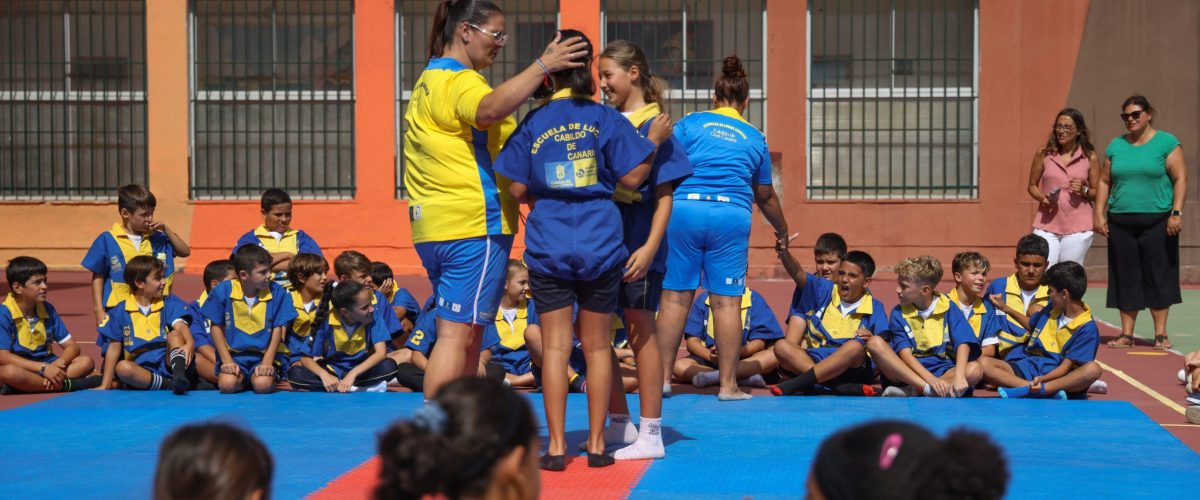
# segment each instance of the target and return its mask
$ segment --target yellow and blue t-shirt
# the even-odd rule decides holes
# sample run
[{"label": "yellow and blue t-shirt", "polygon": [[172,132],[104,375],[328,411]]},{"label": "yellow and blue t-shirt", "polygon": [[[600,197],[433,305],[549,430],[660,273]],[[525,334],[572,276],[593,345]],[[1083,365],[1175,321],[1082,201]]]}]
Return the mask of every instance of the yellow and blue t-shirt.
[{"label": "yellow and blue t-shirt", "polygon": [[857,336],[858,328],[865,328],[875,335],[884,335],[888,330],[888,322],[886,310],[881,302],[873,297],[869,290],[865,292],[854,309],[843,313],[841,309],[842,300],[835,282],[806,272],[807,277],[805,286],[794,291],[789,314],[804,319],[806,323],[805,335],[810,349],[838,348],[847,341],[854,340],[862,343]]},{"label": "yellow and blue t-shirt", "polygon": [[[404,346],[427,357],[429,356],[437,339],[437,318],[436,309],[430,306],[436,302],[434,297],[429,298],[425,307],[419,316],[410,335]],[[499,338],[494,331],[492,335],[484,334],[482,342],[481,351],[489,350],[499,343]]]},{"label": "yellow and blue t-shirt", "polygon": [[[283,233],[275,233],[281,236],[277,239],[265,226],[261,225],[240,237],[234,245],[234,252],[239,247],[249,244],[259,246],[271,253],[289,253],[294,255],[300,253],[311,253],[324,257],[319,245],[308,234],[301,230],[291,229]],[[291,289],[292,286],[285,270],[273,273],[274,281],[287,289]]]},{"label": "yellow and blue t-shirt", "polygon": [[530,112],[509,139],[496,161],[496,171],[512,180],[528,185],[530,195],[537,200],[526,222],[525,262],[533,272],[558,278],[588,281],[624,263],[629,254],[624,245],[620,214],[612,199],[618,181],[649,157],[655,148],[653,143],[640,135],[627,119],[615,110],[587,99],[572,97],[570,88],[555,93],[549,102]]},{"label": "yellow and blue t-shirt", "polygon": [[116,306],[132,294],[129,285],[125,283],[123,275],[125,266],[128,261],[140,255],[152,256],[163,262],[165,266],[164,277],[167,283],[164,293],[169,295],[173,283],[175,250],[167,236],[157,231],[143,237],[136,246],[120,223],[115,223],[111,229],[98,235],[81,262],[83,267],[105,279],[102,297],[103,307],[107,309]]},{"label": "yellow and blue t-shirt", "polygon": [[[305,352],[312,344],[313,323],[316,317],[319,304],[319,298],[310,303],[304,303],[300,292],[294,290],[291,294],[292,304],[297,317],[289,323],[285,338],[281,343],[279,351],[288,354]],[[293,354],[288,363],[299,361],[298,356]]]},{"label": "yellow and blue t-shirt", "polygon": [[337,376],[341,377],[362,362],[374,352],[374,345],[381,342],[387,343],[390,339],[390,334],[382,322],[374,320],[366,324],[349,324],[344,322],[336,310],[331,310],[327,321],[312,332],[312,342],[303,345],[302,350],[298,351],[298,356],[309,357],[322,357],[329,368],[333,369]]},{"label": "yellow and blue t-shirt", "polygon": [[[676,138],[672,138],[658,146],[650,174],[645,182],[635,190],[630,190],[618,185],[614,197],[621,215],[624,232],[624,242],[627,250],[632,253],[645,244],[649,237],[656,207],[656,188],[664,184],[677,182],[692,174],[692,167],[682,146]],[[662,113],[657,103],[652,103],[626,116],[642,135],[648,135],[652,119]],[[649,268],[650,271],[664,273],[666,268],[667,245],[665,237]]]},{"label": "yellow and blue t-shirt", "polygon": [[384,297],[393,308],[398,307],[404,307],[406,311],[405,317],[414,323],[420,311],[420,305],[412,294],[405,288],[403,288],[393,281],[391,289],[382,291]]},{"label": "yellow and blue t-shirt", "polygon": [[939,293],[935,293],[932,313],[924,319],[915,305],[898,305],[892,310],[889,326],[890,343],[894,351],[899,353],[906,349],[911,349],[913,355],[927,367],[945,362],[954,363],[958,346],[965,344],[970,345],[971,353],[969,359],[974,360],[982,353],[979,343],[962,313],[959,309],[951,304],[948,297]]},{"label": "yellow and blue t-shirt", "polygon": [[770,154],[764,135],[745,120],[734,108],[722,107],[713,110],[693,113],[686,116],[675,125],[673,133],[685,150],[693,169],[692,175],[684,180],[674,191],[674,201],[693,200],[726,202],[750,210],[754,198],[753,185],[772,185],[772,174]]},{"label": "yellow and blue t-shirt", "polygon": [[1091,309],[1085,303],[1083,313],[1059,326],[1062,315],[1061,309],[1048,307],[1030,317],[1030,325],[1033,332],[1026,343],[1014,348],[1005,360],[1022,370],[1022,375],[1029,378],[1047,374],[1066,360],[1082,365],[1095,360],[1099,342],[1099,331],[1092,316]]},{"label": "yellow and blue t-shirt", "polygon": [[207,301],[208,293],[207,291],[201,294],[199,298],[188,305],[187,310],[187,314],[191,316],[190,330],[194,341],[195,347],[212,346],[211,333],[211,321],[204,317],[202,310],[204,303]]},{"label": "yellow and blue t-shirt", "polygon": [[[743,327],[742,345],[757,339],[769,342],[785,337],[777,318],[763,297],[757,292],[747,288],[741,299],[741,320]],[[684,331],[686,336],[701,339],[710,349],[715,343],[715,323],[710,305],[708,291],[703,291],[696,297],[685,324]]]},{"label": "yellow and blue t-shirt", "polygon": [[209,293],[206,301],[201,310],[205,318],[222,326],[231,354],[250,353],[263,354],[269,346],[272,328],[289,325],[297,316],[290,293],[274,282],[268,282],[266,287],[259,291],[253,304],[247,302],[240,280],[235,279],[218,284]]},{"label": "yellow and blue t-shirt", "polygon": [[20,309],[17,298],[10,292],[0,308],[0,350],[6,350],[26,359],[41,362],[51,362],[57,359],[51,348],[51,343],[62,344],[70,340],[71,336],[61,318],[51,304],[47,302],[37,303],[35,316],[27,319]]},{"label": "yellow and blue t-shirt", "polygon": [[1007,316],[1001,311],[997,310],[989,300],[985,300],[981,297],[977,297],[969,310],[964,312],[960,300],[958,289],[954,288],[946,294],[951,304],[959,308],[979,343],[981,347],[1000,343],[999,335],[1005,326]]},{"label": "yellow and blue t-shirt", "polygon": [[431,60],[416,82],[405,115],[404,155],[405,161],[404,184],[409,196],[409,213],[414,243],[456,240],[491,235],[514,235],[517,224],[517,205],[508,192],[508,181],[495,175],[491,164],[516,122],[510,117],[481,130],[475,117],[481,100],[493,91],[482,75],[452,58],[436,58]]},{"label": "yellow and blue t-shirt", "polygon": [[[1049,305],[1049,293],[1047,285],[1040,285],[1036,290],[1030,303],[1026,305],[1023,298],[1017,275],[1013,274],[1008,276],[995,279],[990,283],[986,293],[988,295],[1002,294],[1007,306],[1015,310],[1026,312],[1030,306],[1037,304],[1044,306]],[[1005,314],[1005,320],[998,334],[1000,341],[998,345],[998,351],[1002,356],[1007,354],[1013,347],[1024,344],[1029,334],[1021,324]],[[996,310],[997,314],[1004,314],[1003,311]]]},{"label": "yellow and blue t-shirt", "polygon": [[168,349],[167,336],[176,324],[182,321],[186,326],[194,320],[187,312],[187,304],[173,295],[168,295],[151,303],[145,311],[141,308],[134,297],[130,296],[121,304],[109,309],[107,316],[98,327],[98,346],[103,342],[102,349],[106,349],[109,342],[119,342],[123,345],[124,358],[146,368],[155,369],[161,368]]},{"label": "yellow and blue t-shirt", "polygon": [[498,311],[494,323],[485,327],[484,336],[485,342],[489,343],[494,340],[496,344],[489,347],[492,354],[492,362],[499,364],[504,367],[506,372],[516,375],[521,375],[532,371],[532,359],[525,342],[525,331],[528,326],[540,324],[533,298],[526,298],[516,305],[515,316],[510,324],[505,316],[502,309]]}]

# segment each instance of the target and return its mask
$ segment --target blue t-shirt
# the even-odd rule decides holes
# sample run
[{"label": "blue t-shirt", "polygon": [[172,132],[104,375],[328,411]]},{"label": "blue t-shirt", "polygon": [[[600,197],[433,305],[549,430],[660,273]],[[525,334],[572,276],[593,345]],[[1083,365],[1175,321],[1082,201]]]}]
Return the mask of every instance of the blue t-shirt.
[{"label": "blue t-shirt", "polygon": [[628,260],[628,251],[624,247],[620,214],[612,198],[619,179],[634,169],[654,151],[654,144],[640,135],[627,119],[615,110],[587,99],[572,98],[568,89],[555,94],[551,101],[529,113],[506,143],[495,163],[496,172],[512,180],[526,185],[536,202],[527,219],[525,262],[533,272],[564,279],[591,280]]},{"label": "blue t-shirt", "polygon": [[373,353],[374,345],[381,342],[388,343],[391,338],[385,324],[376,318],[367,324],[346,325],[336,310],[331,310],[326,322],[318,327],[312,335],[312,342],[299,344],[299,357],[321,357],[342,376],[362,362]]},{"label": "blue t-shirt", "polygon": [[187,312],[192,318],[190,329],[196,347],[207,346],[212,346],[211,335],[211,321],[204,317],[202,310],[204,304],[207,300],[207,292],[204,292],[197,300],[187,305]]},{"label": "blue t-shirt", "polygon": [[[437,317],[436,310],[429,306],[435,300],[431,295],[424,310],[418,317],[413,329],[404,347],[420,353],[428,358],[437,339]],[[485,329],[481,348],[481,352],[488,350],[498,344],[500,340],[494,329]]]},{"label": "blue t-shirt", "polygon": [[[270,344],[272,328],[286,326],[297,317],[290,293],[274,282],[268,282],[267,286],[260,290],[253,305],[246,301],[241,282],[237,279],[220,283],[211,290],[206,301],[201,310],[205,318],[217,325],[221,325],[231,354],[247,352],[265,353]],[[281,336],[280,343],[285,340]]]},{"label": "blue t-shirt", "polygon": [[187,304],[173,295],[167,295],[161,300],[153,302],[149,307],[148,313],[142,311],[134,298],[130,297],[120,304],[109,309],[106,317],[99,326],[97,344],[112,342],[122,343],[126,358],[142,366],[151,366],[161,361],[168,347],[167,336],[177,322],[182,320],[186,325],[195,320],[188,314]]},{"label": "blue t-shirt", "polygon": [[[784,333],[777,318],[763,297],[757,292],[747,288],[742,297],[741,306],[741,321],[743,325],[742,345],[756,339],[767,341],[783,338]],[[710,349],[715,343],[714,323],[708,301],[709,293],[705,290],[696,297],[684,327],[685,336],[700,338]]]},{"label": "blue t-shirt", "polygon": [[810,348],[836,348],[851,340],[862,342],[857,336],[858,328],[865,328],[875,335],[884,335],[888,330],[888,319],[886,310],[881,302],[873,297],[869,290],[861,297],[856,307],[843,314],[840,306],[843,302],[833,281],[806,272],[807,278],[804,288],[795,288],[788,315],[802,318],[806,323],[805,335],[808,339]]},{"label": "blue t-shirt", "polygon": [[682,182],[674,191],[674,200],[695,200],[728,202],[749,210],[754,198],[753,185],[772,185],[772,176],[770,155],[764,135],[742,118],[736,110],[726,107],[689,114],[675,125],[674,134],[684,148],[693,169],[693,174]]},{"label": "blue t-shirt", "polygon": [[6,350],[27,359],[38,361],[47,361],[55,358],[50,344],[67,342],[71,337],[65,325],[53,306],[48,302],[39,303],[36,308],[36,313],[33,318],[25,318],[20,309],[15,295],[10,293],[0,308],[0,350]]},{"label": "blue t-shirt", "polygon": [[919,358],[934,357],[946,360],[955,361],[958,347],[964,344],[970,345],[970,360],[977,358],[981,352],[980,344],[967,321],[960,310],[950,302],[947,296],[935,293],[933,297],[935,310],[927,317],[923,319],[914,305],[897,305],[892,312],[889,325],[890,344],[895,352],[899,353],[906,349],[911,349],[914,357]]},{"label": "blue t-shirt", "polygon": [[1030,322],[1032,333],[1026,343],[1015,348],[1007,359],[1011,361],[1023,358],[1036,357],[1047,358],[1057,365],[1068,359],[1081,365],[1095,360],[1099,342],[1099,331],[1093,319],[1090,308],[1085,305],[1084,312],[1061,327],[1057,325],[1062,313],[1058,309],[1047,307],[1032,316]]},{"label": "blue t-shirt", "polygon": [[495,321],[485,327],[484,334],[485,342],[496,341],[490,348],[492,355],[492,361],[504,366],[509,373],[515,373],[531,364],[531,356],[525,341],[525,331],[530,325],[539,325],[539,319],[533,299],[526,299],[521,303],[517,304],[515,314],[511,325],[503,314],[503,310],[498,310]]},{"label": "blue t-shirt", "polygon": [[111,229],[97,236],[80,264],[88,270],[104,278],[102,297],[103,307],[107,309],[122,303],[132,292],[129,285],[124,282],[124,268],[128,261],[140,255],[150,255],[163,262],[165,267],[164,276],[167,282],[164,293],[169,294],[173,283],[175,250],[169,239],[163,232],[156,231],[144,236],[135,244],[123,227],[121,223],[115,223]]},{"label": "blue t-shirt", "polygon": [[[656,207],[656,187],[678,181],[692,174],[692,167],[682,146],[677,138],[673,137],[658,147],[649,177],[637,190],[630,190],[618,185],[614,198],[619,209],[624,230],[624,240],[626,248],[631,254],[645,244],[649,237]],[[652,103],[627,116],[643,135],[648,135],[654,117],[661,113],[658,103]],[[666,265],[667,243],[664,237],[648,270],[665,274]]]}]

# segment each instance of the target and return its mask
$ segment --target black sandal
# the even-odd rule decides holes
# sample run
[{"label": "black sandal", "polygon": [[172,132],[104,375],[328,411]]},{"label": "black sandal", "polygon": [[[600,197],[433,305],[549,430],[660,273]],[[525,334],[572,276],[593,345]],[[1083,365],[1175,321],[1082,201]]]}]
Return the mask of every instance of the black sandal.
[{"label": "black sandal", "polygon": [[547,453],[539,457],[539,468],[546,471],[560,472],[565,470],[565,455],[551,455]]},{"label": "black sandal", "polygon": [[[1135,340],[1132,335],[1124,334],[1119,334],[1116,338],[1110,341],[1106,344],[1108,348],[1131,348],[1135,346]],[[1123,345],[1119,344],[1122,340],[1128,339],[1128,344]]]},{"label": "black sandal", "polygon": [[1159,350],[1170,350],[1173,346],[1169,339],[1167,335],[1158,335],[1154,337],[1154,349]]}]

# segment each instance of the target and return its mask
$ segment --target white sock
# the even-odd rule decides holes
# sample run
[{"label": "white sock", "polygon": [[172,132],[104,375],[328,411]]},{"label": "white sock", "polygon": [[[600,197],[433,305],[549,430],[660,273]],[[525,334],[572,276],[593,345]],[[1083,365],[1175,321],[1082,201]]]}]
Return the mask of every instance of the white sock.
[{"label": "white sock", "polygon": [[922,392],[924,396],[929,397],[933,397],[938,395],[936,393],[929,384],[926,384]]},{"label": "white sock", "polygon": [[377,384],[369,386],[354,386],[350,392],[387,392],[387,388],[388,386],[386,381],[383,381]]},{"label": "white sock", "polygon": [[1094,394],[1107,394],[1108,390],[1108,384],[1102,380],[1097,380],[1092,383],[1087,392]]},{"label": "white sock", "polygon": [[[621,414],[609,414],[609,421],[602,434],[605,446],[626,445],[633,443],[638,439],[639,433],[638,427],[633,424],[629,415]],[[584,441],[579,446],[580,450],[586,451],[588,442]]]},{"label": "white sock", "polygon": [[749,377],[738,380],[739,385],[743,385],[747,386],[765,388],[767,385],[764,379],[761,374],[756,374]]},{"label": "white sock", "polygon": [[661,418],[653,418],[641,417],[640,422],[640,430],[632,444],[614,452],[613,457],[617,460],[657,459],[665,457],[665,451],[661,435]]},{"label": "white sock", "polygon": [[719,371],[703,371],[695,374],[692,379],[692,382],[695,387],[700,388],[715,385],[719,382]]},{"label": "white sock", "polygon": [[750,394],[740,391],[732,394],[723,394],[719,393],[717,397],[719,401],[739,401],[752,399],[754,397]]},{"label": "white sock", "polygon": [[672,392],[672,385],[668,382],[664,382],[662,390],[664,395],[670,395]]}]

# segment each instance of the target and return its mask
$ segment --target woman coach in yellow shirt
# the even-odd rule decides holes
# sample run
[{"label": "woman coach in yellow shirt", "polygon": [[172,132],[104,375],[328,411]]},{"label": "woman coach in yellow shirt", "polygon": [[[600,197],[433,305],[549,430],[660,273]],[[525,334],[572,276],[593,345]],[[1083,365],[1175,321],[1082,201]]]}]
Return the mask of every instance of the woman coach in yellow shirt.
[{"label": "woman coach in yellow shirt", "polygon": [[492,324],[504,286],[505,270],[516,226],[516,204],[508,194],[508,181],[494,175],[492,161],[515,124],[510,115],[532,95],[549,73],[582,65],[571,61],[583,55],[585,44],[577,38],[551,42],[542,56],[517,75],[493,90],[478,71],[490,66],[508,39],[503,12],[492,2],[476,0],[441,1],[430,36],[430,61],[415,84],[405,118],[405,185],[410,195],[409,214],[415,246],[436,293],[439,340],[431,353],[424,387],[427,397],[432,397],[440,386],[459,375],[475,375],[483,325]]}]

